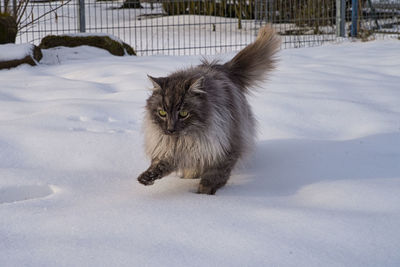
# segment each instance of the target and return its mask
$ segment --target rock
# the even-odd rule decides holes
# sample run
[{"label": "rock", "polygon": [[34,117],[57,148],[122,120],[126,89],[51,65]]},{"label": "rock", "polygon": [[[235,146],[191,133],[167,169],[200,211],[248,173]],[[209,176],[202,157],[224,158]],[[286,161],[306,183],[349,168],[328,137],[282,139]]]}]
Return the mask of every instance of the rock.
[{"label": "rock", "polygon": [[123,42],[123,44],[122,42],[123,47],[128,55],[135,55],[136,57],[136,54],[133,48],[129,45]]},{"label": "rock", "polygon": [[43,38],[39,46],[42,49],[46,49],[56,47],[58,46],[73,47],[84,45],[91,46],[107,50],[112,54],[118,56],[124,56],[125,54],[132,55],[136,55],[135,50],[127,44],[113,39],[106,35],[86,35],[82,36],[78,35],[62,35],[58,36],[50,35]]},{"label": "rock", "polygon": [[8,15],[1,13],[0,14],[0,44],[13,43],[15,43],[16,38],[17,34],[17,26],[16,22],[14,18]]},{"label": "rock", "polygon": [[[22,64],[28,64],[32,66],[35,66],[40,61],[42,57],[42,53],[40,48],[34,45],[30,45],[31,47],[25,54],[27,55],[23,56],[25,57],[12,59],[4,60],[0,60],[0,69],[7,69],[11,68],[16,67]],[[13,44],[15,45],[13,46],[19,46],[17,45]],[[10,45],[9,43],[8,46]]]},{"label": "rock", "polygon": [[141,5],[140,1],[138,0],[125,0],[123,4],[120,8],[125,9],[123,8],[128,8],[139,9],[144,8]]}]

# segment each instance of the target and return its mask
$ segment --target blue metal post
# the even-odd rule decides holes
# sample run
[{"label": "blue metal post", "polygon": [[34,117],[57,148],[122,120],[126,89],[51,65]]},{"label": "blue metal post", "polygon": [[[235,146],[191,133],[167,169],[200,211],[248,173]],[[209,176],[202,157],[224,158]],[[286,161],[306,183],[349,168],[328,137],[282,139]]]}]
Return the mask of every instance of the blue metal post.
[{"label": "blue metal post", "polygon": [[351,36],[353,37],[357,37],[358,19],[358,0],[352,0],[352,19],[351,32]]}]

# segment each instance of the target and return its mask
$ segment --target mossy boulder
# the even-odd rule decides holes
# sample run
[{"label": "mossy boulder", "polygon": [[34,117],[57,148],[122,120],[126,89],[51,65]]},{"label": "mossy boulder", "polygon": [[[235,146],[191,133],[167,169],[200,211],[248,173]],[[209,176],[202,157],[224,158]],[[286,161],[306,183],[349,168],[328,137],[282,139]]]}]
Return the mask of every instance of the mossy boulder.
[{"label": "mossy boulder", "polygon": [[[30,44],[26,44],[21,47],[24,52],[19,56],[15,58],[10,58],[6,60],[0,60],[0,69],[7,69],[16,67],[22,64],[28,64],[32,66],[35,66],[42,58],[42,53],[40,48],[34,45]],[[14,46],[16,48],[21,46],[22,45],[10,44],[2,44],[4,45],[0,45],[0,50],[2,50],[2,46],[7,46],[6,49],[12,49],[10,45]],[[28,47],[27,49],[25,48]]]},{"label": "mossy boulder", "polygon": [[17,34],[17,24],[15,20],[12,16],[9,15],[4,13],[0,13],[0,44],[13,43],[15,43],[16,38]]},{"label": "mossy boulder", "polygon": [[132,55],[136,55],[136,54],[132,47],[125,43],[113,39],[108,36],[104,35],[83,36],[75,35],[62,35],[58,36],[50,35],[43,38],[39,46],[42,49],[46,49],[55,47],[60,46],[71,47],[75,47],[84,45],[91,46],[107,50],[112,54],[117,56]]}]

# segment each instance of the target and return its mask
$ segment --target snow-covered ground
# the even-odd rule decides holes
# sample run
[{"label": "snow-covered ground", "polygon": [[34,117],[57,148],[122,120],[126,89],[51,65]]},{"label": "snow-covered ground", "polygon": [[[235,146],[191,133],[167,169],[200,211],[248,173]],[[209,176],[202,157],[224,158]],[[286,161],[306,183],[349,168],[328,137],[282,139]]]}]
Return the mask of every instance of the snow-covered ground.
[{"label": "snow-covered ground", "polygon": [[21,59],[25,58],[27,56],[32,56],[33,52],[33,48],[34,49],[32,44],[0,44],[0,61],[18,60]]},{"label": "snow-covered ground", "polygon": [[[259,121],[259,136],[255,151],[247,164],[237,169],[227,185],[214,196],[194,194],[199,180],[185,180],[172,175],[146,188],[135,179],[150,163],[144,155],[141,128],[145,100],[148,95],[146,75],[160,76],[180,67],[199,63],[199,57],[114,57],[99,49],[86,47],[44,50],[42,65],[35,67],[24,66],[0,72],[0,266],[400,266],[400,66],[399,41],[374,41],[281,51],[279,68],[250,100]],[[225,61],[232,55],[223,55]]]}]

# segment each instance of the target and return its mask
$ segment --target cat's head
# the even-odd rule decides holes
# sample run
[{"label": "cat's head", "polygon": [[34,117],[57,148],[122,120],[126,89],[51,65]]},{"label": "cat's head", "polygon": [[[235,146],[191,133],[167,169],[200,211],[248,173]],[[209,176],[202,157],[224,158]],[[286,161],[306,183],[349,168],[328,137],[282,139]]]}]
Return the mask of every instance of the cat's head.
[{"label": "cat's head", "polygon": [[164,135],[184,135],[204,130],[207,124],[208,117],[207,106],[207,95],[204,90],[204,78],[197,75],[192,75],[188,77],[184,74],[177,74],[166,77],[155,78],[148,76],[153,85],[152,94],[147,100],[146,109],[153,123],[157,125]]}]

